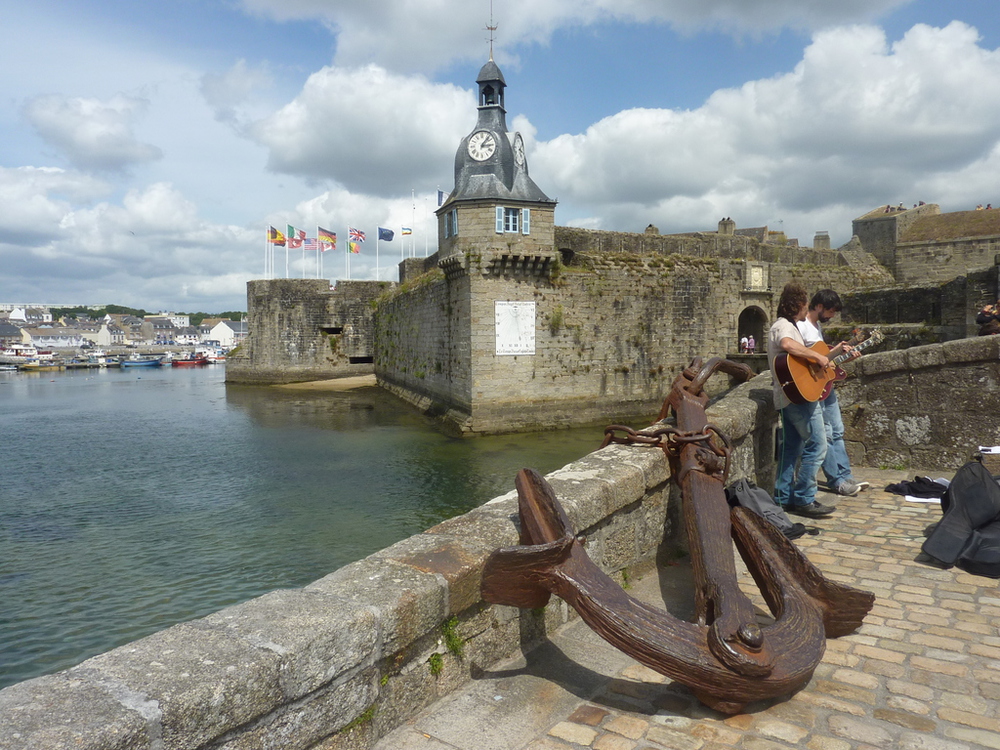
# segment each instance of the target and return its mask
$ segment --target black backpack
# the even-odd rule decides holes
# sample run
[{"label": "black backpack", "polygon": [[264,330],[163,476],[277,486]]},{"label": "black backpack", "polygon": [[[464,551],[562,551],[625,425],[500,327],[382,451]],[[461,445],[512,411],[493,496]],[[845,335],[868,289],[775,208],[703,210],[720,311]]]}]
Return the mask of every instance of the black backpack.
[{"label": "black backpack", "polygon": [[980,462],[969,462],[958,470],[941,500],[943,516],[922,545],[923,552],[945,567],[956,565],[969,573],[1000,579],[1000,484]]},{"label": "black backpack", "polygon": [[741,479],[725,488],[725,493],[730,506],[740,506],[748,509],[767,520],[775,526],[789,539],[797,539],[806,533],[806,527],[800,523],[793,523],[784,511],[766,491],[756,486],[751,480]]}]

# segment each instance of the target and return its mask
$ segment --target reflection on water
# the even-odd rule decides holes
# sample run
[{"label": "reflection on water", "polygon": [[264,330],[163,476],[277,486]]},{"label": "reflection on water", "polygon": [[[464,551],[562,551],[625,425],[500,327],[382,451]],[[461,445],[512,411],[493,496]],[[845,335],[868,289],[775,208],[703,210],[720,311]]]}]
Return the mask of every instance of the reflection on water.
[{"label": "reflection on water", "polygon": [[180,621],[197,617],[279,587],[297,587],[513,488],[514,474],[525,465],[549,472],[598,447],[601,428],[469,439],[452,438],[434,430],[420,414],[381,389],[366,388],[348,392],[309,392],[225,385],[223,368],[162,369],[0,374],[0,425],[5,457],[0,499],[0,687],[58,669]]}]

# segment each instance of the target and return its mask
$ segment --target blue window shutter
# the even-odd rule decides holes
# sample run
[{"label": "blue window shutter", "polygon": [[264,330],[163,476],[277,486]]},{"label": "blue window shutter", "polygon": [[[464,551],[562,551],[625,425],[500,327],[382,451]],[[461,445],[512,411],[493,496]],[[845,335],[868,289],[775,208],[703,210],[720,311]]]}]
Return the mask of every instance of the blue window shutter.
[{"label": "blue window shutter", "polygon": [[504,208],[501,206],[496,206],[496,233],[501,234],[504,232]]},{"label": "blue window shutter", "polygon": [[525,207],[522,211],[522,234],[526,235],[530,234],[530,209]]},{"label": "blue window shutter", "polygon": [[458,236],[458,221],[457,208],[452,209],[453,219],[452,223],[453,229],[453,236]]}]

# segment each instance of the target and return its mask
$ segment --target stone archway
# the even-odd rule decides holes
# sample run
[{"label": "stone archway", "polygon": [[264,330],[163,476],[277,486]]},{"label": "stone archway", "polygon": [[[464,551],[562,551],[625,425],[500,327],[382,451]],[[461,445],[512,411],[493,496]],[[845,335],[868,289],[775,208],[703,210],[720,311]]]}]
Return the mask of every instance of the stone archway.
[{"label": "stone archway", "polygon": [[744,336],[753,336],[756,344],[756,353],[766,352],[766,333],[768,326],[768,320],[766,312],[758,306],[747,306],[740,314],[738,319],[737,336],[737,342]]}]

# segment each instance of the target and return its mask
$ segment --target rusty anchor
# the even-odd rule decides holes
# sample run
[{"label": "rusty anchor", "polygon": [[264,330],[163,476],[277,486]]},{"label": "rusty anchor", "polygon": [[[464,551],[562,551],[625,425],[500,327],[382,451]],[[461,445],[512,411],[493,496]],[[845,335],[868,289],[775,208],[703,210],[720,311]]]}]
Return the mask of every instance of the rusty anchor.
[{"label": "rusty anchor", "polygon": [[[553,593],[569,603],[595,632],[635,660],[683,684],[704,704],[725,714],[739,713],[749,702],[791,694],[807,684],[825,651],[825,638],[846,635],[859,627],[874,603],[874,595],[827,579],[779,530],[749,510],[729,507],[723,490],[728,473],[729,441],[706,420],[704,384],[715,371],[723,371],[745,380],[753,374],[747,367],[717,357],[704,364],[698,358],[676,379],[660,414],[661,421],[672,410],[677,427],[664,428],[645,442],[658,441],[669,459],[673,479],[681,488],[683,520],[688,538],[695,584],[695,621],[684,621],[631,597],[587,556],[584,538],[576,536],[551,486],[533,469],[523,469],[517,476],[521,546],[498,549],[486,561],[480,590],[485,601],[523,608],[544,607]],[[738,587],[733,542],[771,611],[773,623],[760,625],[753,603]]]}]

